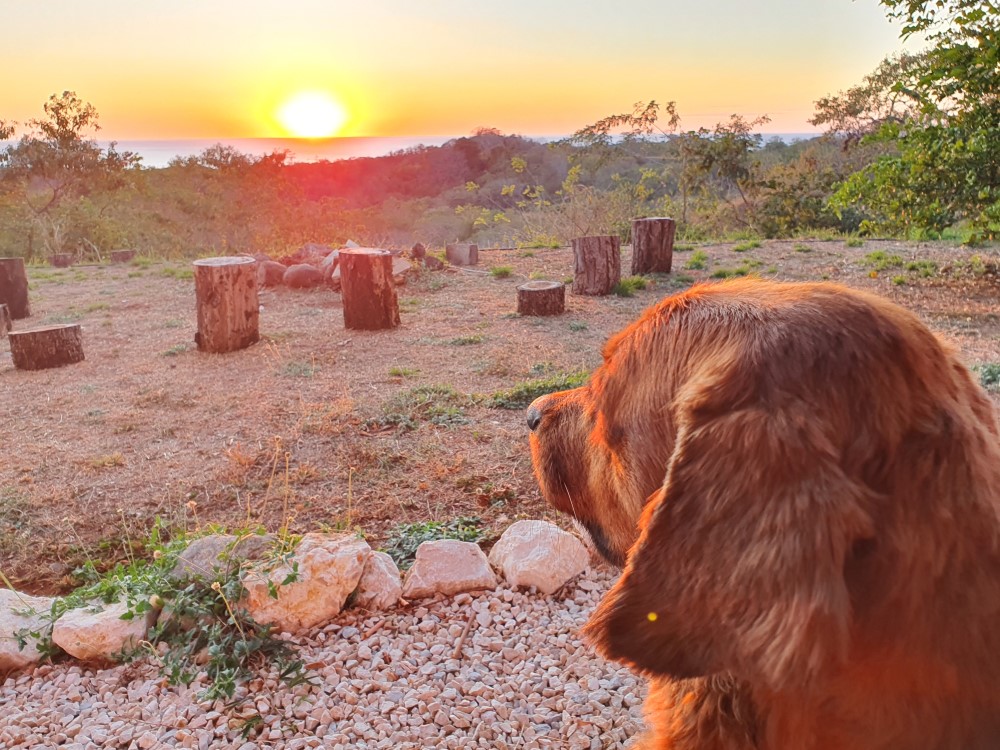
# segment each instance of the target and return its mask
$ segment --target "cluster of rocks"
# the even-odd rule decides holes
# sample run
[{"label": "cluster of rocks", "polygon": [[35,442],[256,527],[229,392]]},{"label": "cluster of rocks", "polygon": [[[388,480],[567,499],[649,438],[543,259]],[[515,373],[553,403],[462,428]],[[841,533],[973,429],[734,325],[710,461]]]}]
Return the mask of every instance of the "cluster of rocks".
[{"label": "cluster of rocks", "polygon": [[[305,535],[294,551],[275,560],[265,558],[271,540],[261,536],[241,538],[225,535],[211,535],[195,540],[182,554],[172,574],[180,580],[190,577],[215,578],[223,566],[239,562],[245,595],[239,604],[259,623],[273,625],[277,631],[294,634],[310,631],[334,620],[353,594],[352,606],[369,611],[390,610],[405,601],[498,588],[499,576],[513,587],[531,587],[550,595],[586,569],[590,555],[578,538],[544,521],[518,521],[507,529],[487,556],[477,544],[455,540],[430,541],[419,545],[413,564],[403,577],[390,555],[373,550],[363,539],[351,535],[314,533]],[[170,617],[169,601],[142,617],[128,618],[125,601],[69,610],[52,623],[51,640],[70,655],[84,661],[112,660],[145,639],[158,617]],[[0,672],[24,669],[42,660],[38,639],[49,627],[55,600],[0,589]]]},{"label": "cluster of rocks", "polygon": [[[359,248],[358,244],[348,240],[342,248],[336,248],[316,243],[307,243],[292,254],[276,259],[262,253],[252,256],[258,261],[257,278],[259,287],[285,287],[293,289],[307,289],[326,287],[338,292],[341,287],[339,256],[342,249]],[[403,285],[407,274],[416,262],[431,270],[440,270],[445,267],[441,260],[427,254],[422,243],[416,243],[406,257],[393,251],[392,267],[394,280],[397,285]]]}]

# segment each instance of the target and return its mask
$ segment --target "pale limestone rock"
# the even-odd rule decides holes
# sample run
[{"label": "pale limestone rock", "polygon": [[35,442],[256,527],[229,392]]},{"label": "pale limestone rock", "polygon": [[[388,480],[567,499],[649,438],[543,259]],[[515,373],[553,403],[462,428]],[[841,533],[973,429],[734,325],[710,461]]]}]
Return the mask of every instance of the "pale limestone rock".
[{"label": "pale limestone rock", "polygon": [[52,641],[73,657],[83,660],[111,660],[125,650],[134,649],[140,641],[146,639],[149,623],[145,615],[138,615],[130,620],[120,619],[128,611],[125,601],[110,604],[98,603],[99,612],[90,607],[69,610],[53,624]]},{"label": "pale limestone rock", "polygon": [[440,540],[421,543],[417,550],[415,561],[407,573],[403,586],[403,597],[409,599],[424,598],[439,593],[448,595],[469,591],[497,588],[497,581],[485,555],[477,544],[455,540]]},{"label": "pale limestone rock", "polygon": [[373,552],[366,562],[358,587],[354,602],[356,606],[369,610],[382,610],[389,609],[397,603],[401,595],[402,589],[399,570],[394,561],[389,555],[383,552]]},{"label": "pale limestone rock", "polygon": [[239,537],[228,534],[211,534],[193,540],[178,557],[177,563],[169,575],[173,578],[179,579],[189,576],[212,580],[231,568],[239,568],[246,560],[257,560],[263,558],[276,540],[273,534],[256,534]]},{"label": "pale limestone rock", "polygon": [[489,558],[490,562],[511,585],[523,587],[534,586],[543,593],[552,594],[572,578],[586,569],[589,561],[589,553],[581,541],[575,536],[547,522],[539,520],[524,520],[511,524],[492,548]]},{"label": "pale limestone rock", "polygon": [[53,599],[48,597],[36,597],[16,592],[6,588],[0,588],[0,674],[10,671],[20,670],[40,662],[43,657],[37,648],[38,641],[28,636],[26,646],[21,649],[15,634],[20,631],[44,631],[48,625],[47,616],[51,608]]},{"label": "pale limestone rock", "polygon": [[[295,633],[324,624],[340,612],[348,596],[357,586],[371,550],[365,541],[352,535],[311,533],[304,537],[288,561],[267,569],[260,566],[250,567],[244,575],[245,597],[242,602],[254,619],[261,624],[271,624],[281,631]],[[281,583],[292,574],[295,562],[299,568],[294,581],[286,584]],[[277,599],[271,596],[271,590],[277,590]]]}]

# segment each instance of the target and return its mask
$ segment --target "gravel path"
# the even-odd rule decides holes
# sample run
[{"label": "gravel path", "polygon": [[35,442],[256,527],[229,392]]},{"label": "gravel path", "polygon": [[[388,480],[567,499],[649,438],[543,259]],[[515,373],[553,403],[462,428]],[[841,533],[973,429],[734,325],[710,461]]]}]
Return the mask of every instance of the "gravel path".
[{"label": "gravel path", "polygon": [[[311,637],[296,639],[302,657],[311,668],[314,686],[283,687],[273,674],[266,674],[239,689],[237,706],[196,701],[204,681],[182,688],[168,686],[153,663],[143,662],[98,671],[68,664],[42,666],[31,673],[9,678],[0,687],[0,748],[196,748],[379,749],[454,748],[564,748],[576,750],[623,747],[642,728],[641,705],[645,691],[643,680],[597,656],[577,633],[614,577],[601,571],[577,582],[556,598],[503,589],[475,596],[464,594],[385,615],[345,615]],[[471,624],[459,659],[454,652],[471,617]]]}]

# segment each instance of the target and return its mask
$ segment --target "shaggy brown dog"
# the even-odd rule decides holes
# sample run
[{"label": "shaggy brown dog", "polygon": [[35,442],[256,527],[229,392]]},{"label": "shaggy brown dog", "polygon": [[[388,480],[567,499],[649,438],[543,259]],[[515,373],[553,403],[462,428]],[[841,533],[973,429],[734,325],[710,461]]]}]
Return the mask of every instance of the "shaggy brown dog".
[{"label": "shaggy brown dog", "polygon": [[994,750],[1000,747],[1000,450],[996,417],[989,401],[959,360],[910,313],[878,297],[827,284],[780,284],[747,280],[700,287],[662,301],[608,342],[601,365],[585,387],[541,397],[528,410],[533,461],[547,501],[578,520],[607,559],[626,568],[588,623],[587,631],[602,653],[651,676],[645,747],[687,750]]}]

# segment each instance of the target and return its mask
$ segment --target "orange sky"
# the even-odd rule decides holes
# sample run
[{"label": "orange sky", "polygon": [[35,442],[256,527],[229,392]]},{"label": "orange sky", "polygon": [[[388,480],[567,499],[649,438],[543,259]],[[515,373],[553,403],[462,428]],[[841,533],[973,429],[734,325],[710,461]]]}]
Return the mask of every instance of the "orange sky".
[{"label": "orange sky", "polygon": [[42,105],[51,94],[71,89],[99,110],[104,139],[283,137],[288,134],[276,112],[289,97],[302,90],[323,91],[340,100],[349,114],[341,135],[461,135],[483,126],[526,135],[563,135],[607,115],[628,110],[635,101],[676,101],[686,129],[716,123],[734,113],[771,116],[769,132],[806,132],[815,99],[856,83],[884,57],[902,46],[874,0],[657,0],[620,0],[616,3],[554,0],[507,0],[503,4],[460,0],[376,0],[366,3],[314,0],[264,2],[221,0],[99,0],[89,3],[37,0],[4,4],[0,119],[22,122],[42,115]]}]

